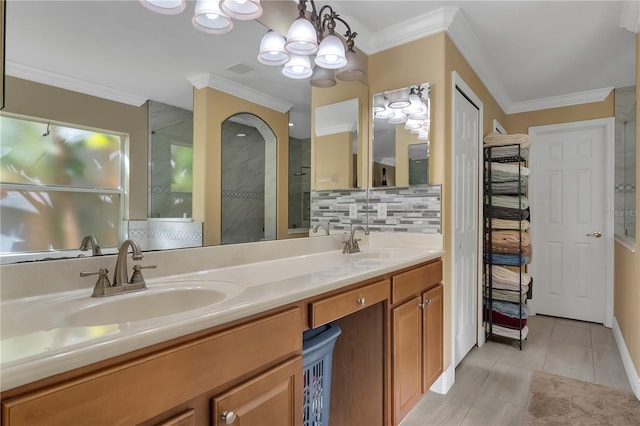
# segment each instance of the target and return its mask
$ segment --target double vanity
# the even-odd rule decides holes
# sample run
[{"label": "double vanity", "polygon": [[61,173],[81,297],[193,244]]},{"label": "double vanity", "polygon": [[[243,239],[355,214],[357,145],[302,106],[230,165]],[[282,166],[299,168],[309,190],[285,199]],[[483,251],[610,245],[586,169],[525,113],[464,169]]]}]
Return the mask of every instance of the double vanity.
[{"label": "double vanity", "polygon": [[330,408],[330,425],[397,425],[443,371],[443,332],[442,243],[440,235],[372,233],[362,241],[359,253],[343,253],[342,235],[148,253],[127,267],[157,265],[157,269],[144,269],[147,290],[106,297],[91,297],[95,277],[81,279],[80,272],[114,268],[115,255],[2,267],[1,348],[2,424],[132,424],[177,425],[205,424],[272,425],[303,425],[303,331],[333,322],[342,328],[334,350]]}]

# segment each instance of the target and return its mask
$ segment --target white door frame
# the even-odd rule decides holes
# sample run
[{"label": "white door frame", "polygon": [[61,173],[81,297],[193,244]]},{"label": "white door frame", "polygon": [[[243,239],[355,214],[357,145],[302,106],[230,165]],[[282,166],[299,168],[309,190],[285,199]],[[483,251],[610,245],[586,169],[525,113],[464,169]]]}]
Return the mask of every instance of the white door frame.
[{"label": "white door frame", "polygon": [[[452,81],[451,96],[452,100],[451,123],[452,146],[451,165],[451,194],[456,189],[456,178],[455,155],[456,142],[454,137],[455,131],[456,90],[460,90],[479,110],[478,131],[478,188],[478,214],[477,221],[478,231],[476,251],[478,255],[477,268],[477,340],[478,346],[482,346],[486,340],[482,323],[482,274],[482,208],[483,198],[482,193],[483,159],[482,151],[483,145],[483,118],[484,110],[482,101],[464,81],[456,71],[452,71]],[[451,254],[452,300],[451,318],[452,322],[452,339],[451,364],[455,367],[456,355],[456,347],[455,334],[456,326],[455,303],[457,293],[455,271],[453,260],[456,254],[455,242],[451,241]],[[455,197],[451,195],[451,210],[448,214],[452,224],[451,229],[455,229],[453,222],[455,218]]]},{"label": "white door frame", "polygon": [[[604,165],[604,176],[605,182],[604,186],[605,198],[604,230],[603,235],[605,246],[605,314],[604,325],[611,328],[613,323],[614,283],[614,215],[612,214],[614,203],[615,132],[615,118],[606,118],[532,127],[529,128],[529,135],[531,139],[531,145],[530,160],[535,153],[536,138],[545,133],[552,133],[577,129],[585,127],[604,127],[606,135]],[[535,170],[533,170],[529,181],[529,195],[530,205],[535,209],[539,202],[535,196],[536,179]],[[536,231],[535,217],[532,213],[531,240],[534,247],[539,237]],[[529,303],[530,307],[530,314],[536,314],[535,293],[535,285],[534,283],[533,298]],[[531,274],[535,281],[536,274],[540,264],[534,260],[531,265]]]}]

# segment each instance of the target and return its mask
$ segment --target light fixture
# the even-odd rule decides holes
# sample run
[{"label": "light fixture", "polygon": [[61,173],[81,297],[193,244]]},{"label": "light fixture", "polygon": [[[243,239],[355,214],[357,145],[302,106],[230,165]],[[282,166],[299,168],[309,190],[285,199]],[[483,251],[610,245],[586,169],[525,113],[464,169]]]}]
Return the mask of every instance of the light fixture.
[{"label": "light fixture", "polygon": [[262,15],[262,8],[259,0],[221,0],[219,3],[222,10],[229,16],[235,19],[242,20],[251,20],[256,19]]},{"label": "light fixture", "polygon": [[385,92],[384,94],[388,101],[388,107],[395,109],[402,109],[407,107],[411,104],[409,100],[409,93],[408,89],[404,88]]},{"label": "light fixture", "polygon": [[139,0],[142,5],[146,8],[153,11],[161,14],[170,15],[175,15],[179,14],[185,10],[186,6],[186,0]]},{"label": "light fixture", "polygon": [[294,79],[302,79],[310,77],[313,73],[308,56],[298,55],[292,55],[289,61],[285,64],[282,73],[287,77]]},{"label": "light fixture", "polygon": [[[316,55],[314,60],[315,64],[323,69],[336,70],[335,75],[329,79],[325,71],[317,70],[310,83],[317,87],[330,87],[335,85],[335,78],[346,81],[358,80],[364,76],[363,67],[354,48],[354,40],[357,34],[351,31],[349,24],[337,14],[330,5],[325,5],[317,10],[314,0],[298,0],[298,17],[289,28],[284,46],[285,50],[291,55],[307,56]],[[341,22],[346,28],[344,35],[346,42],[346,49],[341,39],[335,35],[336,22]],[[307,1],[311,3],[311,12],[307,18]],[[324,77],[315,78],[316,74],[320,74]],[[262,57],[262,41],[260,55]],[[294,78],[300,78],[297,73]],[[276,63],[267,63],[272,66]],[[289,74],[283,71],[284,76]],[[263,37],[267,37],[268,33]]]},{"label": "light fixture", "polygon": [[[256,19],[262,15],[262,7],[259,0],[196,0],[194,15],[192,21],[194,27],[201,31],[211,34],[223,34],[232,30],[233,26],[232,18],[240,20],[251,20]],[[139,0],[142,5],[148,9],[161,14],[172,15],[178,14],[184,11],[186,7],[186,0]]]},{"label": "light fixture", "polygon": [[429,93],[430,87],[428,83],[419,85],[411,86],[374,95],[372,104],[373,116],[375,120],[387,120],[389,124],[404,124],[404,129],[408,130],[411,134],[416,134],[419,140],[429,140],[430,132],[430,106]]},{"label": "light fixture", "polygon": [[335,74],[334,70],[321,67],[317,65],[314,68],[313,74],[310,81],[312,86],[324,88],[328,87],[332,87],[336,85]]},{"label": "light fixture", "polygon": [[261,39],[260,50],[258,57],[259,62],[268,65],[282,65],[289,61],[290,57],[289,53],[284,48],[285,39],[282,35],[274,31],[270,31]]},{"label": "light fixture", "polygon": [[385,110],[386,108],[386,100],[383,94],[379,93],[374,95],[373,104],[373,110],[374,114],[376,114]]},{"label": "light fixture", "polygon": [[389,124],[401,124],[406,122],[408,117],[399,110],[396,110],[393,116],[388,120]]}]

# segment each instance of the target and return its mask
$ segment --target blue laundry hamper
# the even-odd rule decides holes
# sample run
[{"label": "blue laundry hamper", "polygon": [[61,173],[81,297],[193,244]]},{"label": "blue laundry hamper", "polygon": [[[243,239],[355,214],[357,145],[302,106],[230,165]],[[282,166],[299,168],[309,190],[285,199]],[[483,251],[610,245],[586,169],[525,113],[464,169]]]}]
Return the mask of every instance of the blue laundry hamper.
[{"label": "blue laundry hamper", "polygon": [[328,324],[303,332],[303,426],[329,426],[329,415],[332,359],[335,343],[342,330],[336,325]]}]

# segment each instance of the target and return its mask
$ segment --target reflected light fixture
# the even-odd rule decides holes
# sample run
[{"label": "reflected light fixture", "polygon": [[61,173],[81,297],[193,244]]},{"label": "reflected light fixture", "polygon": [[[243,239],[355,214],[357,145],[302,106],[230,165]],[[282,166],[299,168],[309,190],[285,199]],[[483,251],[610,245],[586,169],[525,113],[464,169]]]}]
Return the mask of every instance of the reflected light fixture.
[{"label": "reflected light fixture", "polygon": [[426,83],[396,90],[375,94],[373,98],[373,116],[375,120],[384,120],[391,124],[404,124],[404,128],[413,134],[417,135],[418,139],[428,141],[430,134],[430,102],[429,98],[430,86]]},{"label": "reflected light fixture", "polygon": [[[194,27],[201,31],[211,34],[225,34],[232,30],[233,26],[232,18],[239,20],[251,20],[256,19],[262,15],[262,7],[259,0],[196,0],[194,15],[192,21]],[[158,13],[168,15],[175,15],[183,12],[186,8],[186,0],[139,0],[144,7]]]},{"label": "reflected light fixture", "polygon": [[[312,75],[311,84],[317,87],[330,87],[335,85],[335,78],[346,81],[359,80],[364,76],[363,67],[354,48],[354,40],[358,33],[353,32],[348,24],[329,4],[317,9],[314,0],[299,0],[298,5],[299,17],[290,25],[283,48],[293,57],[294,55],[309,57],[315,54],[316,72],[308,75]],[[335,29],[338,22],[343,24],[347,31],[343,35],[346,40],[346,50],[342,41],[335,33]],[[292,77],[283,70],[283,74],[291,78],[307,78],[295,73]],[[307,1],[311,4],[311,12],[307,18]],[[259,58],[264,56],[263,43],[261,43]],[[330,78],[326,70],[336,70]],[[271,37],[269,31],[263,38]],[[274,63],[266,63],[270,65],[279,65]]]}]

